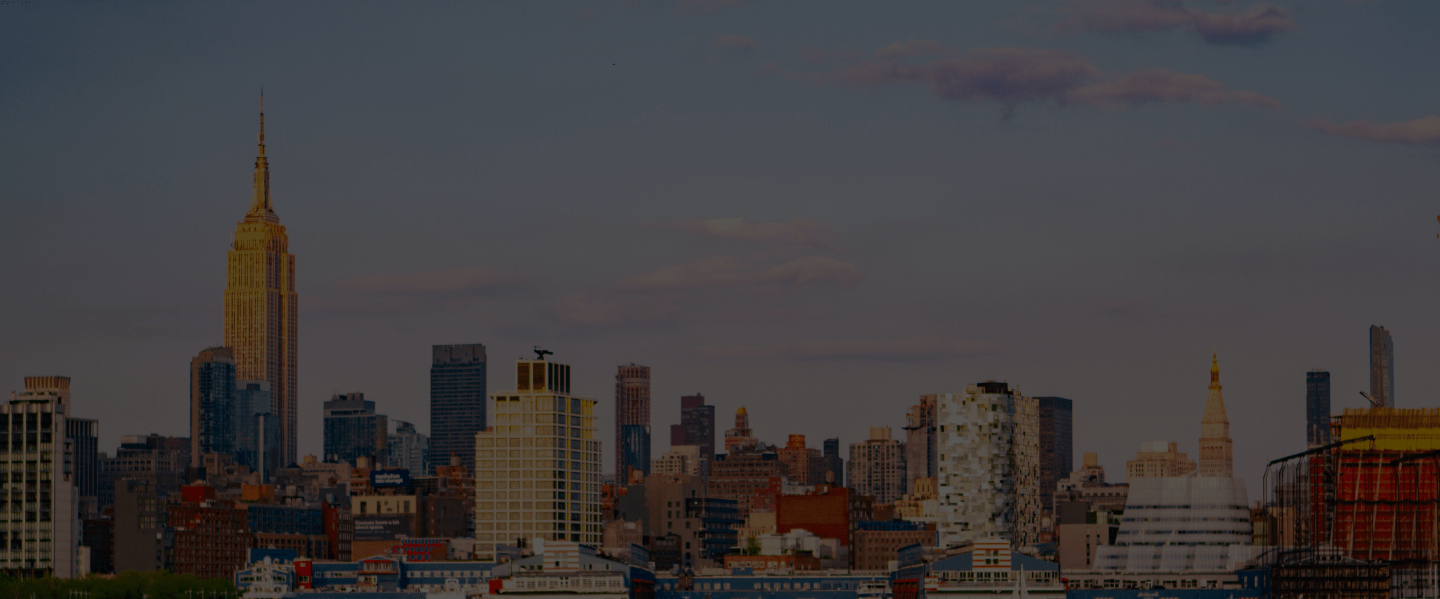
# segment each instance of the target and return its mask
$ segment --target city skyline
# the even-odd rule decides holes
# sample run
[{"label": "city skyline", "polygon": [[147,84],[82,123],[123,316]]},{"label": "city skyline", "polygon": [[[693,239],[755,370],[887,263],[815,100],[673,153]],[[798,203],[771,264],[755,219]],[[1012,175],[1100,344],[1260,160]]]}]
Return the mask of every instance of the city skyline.
[{"label": "city skyline", "polygon": [[[576,393],[602,400],[597,418],[609,423],[610,368],[633,361],[653,367],[655,404],[703,392],[723,422],[743,404],[759,439],[777,445],[791,433],[857,444],[871,424],[900,428],[919,394],[954,393],[985,379],[1008,381],[1028,395],[1074,398],[1076,452],[1094,452],[1115,473],[1140,442],[1168,437],[1193,456],[1203,354],[1225,354],[1236,473],[1255,488],[1264,462],[1305,448],[1304,392],[1299,374],[1321,364],[1333,374],[1332,412],[1363,405],[1368,373],[1358,343],[1360,328],[1382,321],[1406,341],[1394,364],[1410,406],[1428,405],[1440,386],[1425,366],[1440,358],[1440,323],[1429,311],[1440,244],[1434,239],[1432,141],[1389,144],[1384,126],[1427,117],[1437,95],[1434,82],[1409,83],[1406,67],[1436,42],[1416,32],[1435,7],[1336,3],[1293,11],[1285,27],[1235,46],[1180,28],[1127,37],[1083,29],[1037,38],[1005,29],[1024,8],[978,8],[961,24],[949,8],[913,7],[880,16],[850,5],[830,9],[841,22],[875,21],[873,30],[790,37],[805,8],[753,7],[696,15],[597,6],[589,19],[543,7],[516,8],[517,30],[481,44],[479,57],[457,58],[443,44],[405,49],[409,64],[437,64],[414,78],[386,63],[372,70],[342,56],[307,54],[293,28],[326,19],[312,6],[274,29],[275,42],[256,55],[244,35],[269,16],[216,7],[174,10],[164,23],[216,34],[198,55],[107,24],[136,18],[95,8],[70,32],[53,8],[20,8],[4,29],[8,43],[44,49],[50,67],[85,77],[112,67],[125,81],[100,78],[99,92],[39,84],[49,71],[19,61],[3,67],[17,88],[0,103],[23,118],[3,123],[7,203],[19,227],[2,241],[1,274],[26,286],[2,299],[0,378],[64,373],[74,379],[77,414],[98,420],[103,451],[125,434],[186,435],[184,361],[217,344],[225,246],[247,193],[257,87],[269,86],[276,193],[295,252],[302,314],[295,454],[320,454],[321,404],[333,393],[363,388],[381,411],[428,430],[428,345],[483,342],[502,364],[540,344],[576,366]],[[997,46],[1053,50],[1081,57],[1067,98],[906,87],[924,80],[859,79],[894,60],[982,60]],[[1219,97],[1115,109],[1103,106],[1104,76],[1151,68],[1198,74],[1222,87]],[[135,64],[86,65],[76,35],[139,53]],[[1368,60],[1336,61],[1328,78],[1294,67],[1369,44]],[[1408,41],[1402,53],[1367,33],[1336,42],[1345,23],[1367,23]],[[635,28],[649,52],[592,29],[597,22]],[[534,237],[535,207],[555,203],[548,238]],[[1385,293],[1346,292],[1344,280],[1383,280]],[[551,48],[512,60],[494,58],[504,45]],[[496,86],[445,78],[457,68],[472,69]],[[472,7],[433,17],[487,17],[502,9]],[[192,84],[171,94],[168,73],[190,73]],[[655,427],[679,422],[672,409],[656,409]],[[814,400],[836,408],[797,419]],[[559,166],[574,183],[546,179]],[[380,21],[355,11],[362,29]],[[217,58],[199,70],[195,55]]]}]

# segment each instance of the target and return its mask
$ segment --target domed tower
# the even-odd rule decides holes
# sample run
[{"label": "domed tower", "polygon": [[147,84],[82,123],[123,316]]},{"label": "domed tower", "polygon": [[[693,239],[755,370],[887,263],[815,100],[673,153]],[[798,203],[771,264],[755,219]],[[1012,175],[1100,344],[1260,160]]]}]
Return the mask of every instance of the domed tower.
[{"label": "domed tower", "polygon": [[1202,420],[1202,435],[1199,441],[1199,453],[1198,476],[1233,478],[1233,446],[1229,431],[1229,424],[1219,379],[1218,355],[1212,357],[1211,379]]}]

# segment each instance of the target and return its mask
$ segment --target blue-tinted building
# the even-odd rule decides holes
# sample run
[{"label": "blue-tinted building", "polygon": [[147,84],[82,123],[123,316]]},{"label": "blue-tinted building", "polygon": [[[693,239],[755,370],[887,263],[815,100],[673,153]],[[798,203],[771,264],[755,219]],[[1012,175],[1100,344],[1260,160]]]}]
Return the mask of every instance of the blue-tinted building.
[{"label": "blue-tinted building", "polygon": [[385,415],[376,413],[374,401],[365,400],[363,393],[335,394],[331,400],[324,403],[324,452],[326,461],[340,461],[355,465],[358,457],[373,457],[382,464],[388,459],[388,421]]},{"label": "blue-tinted building", "polygon": [[[651,440],[650,425],[631,424],[620,426],[621,443],[618,449],[624,456],[624,464],[628,467],[641,472],[647,477],[650,473]],[[617,479],[617,483],[623,486],[628,484],[628,480],[622,481]]]},{"label": "blue-tinted building", "polygon": [[1313,370],[1306,373],[1306,403],[1307,443],[1310,448],[1331,444],[1330,414],[1330,373],[1325,370]]},{"label": "blue-tinted building", "polygon": [[247,522],[251,532],[260,533],[324,535],[322,510],[295,506],[263,504],[247,505]]},{"label": "blue-tinted building", "polygon": [[190,466],[199,467],[204,453],[233,453],[236,434],[234,427],[237,416],[235,400],[236,367],[231,347],[212,347],[202,351],[191,360],[190,378],[191,400],[191,445]]},{"label": "blue-tinted building", "polygon": [[261,473],[263,480],[267,480],[286,465],[281,463],[283,446],[279,420],[271,414],[272,401],[269,382],[260,380],[237,380],[236,399],[238,417],[235,427],[237,434],[233,455],[235,463],[249,467],[253,471]]},{"label": "blue-tinted building", "polygon": [[469,473],[475,473],[475,434],[487,428],[487,361],[485,345],[480,344],[436,345],[432,347],[432,367],[430,373],[430,416],[429,465],[449,465],[452,454],[458,456]]}]

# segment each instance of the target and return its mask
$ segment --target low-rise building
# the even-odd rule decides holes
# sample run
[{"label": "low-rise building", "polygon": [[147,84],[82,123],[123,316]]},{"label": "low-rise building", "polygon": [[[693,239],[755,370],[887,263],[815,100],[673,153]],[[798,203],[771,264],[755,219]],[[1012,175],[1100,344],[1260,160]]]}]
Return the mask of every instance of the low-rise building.
[{"label": "low-rise building", "polygon": [[855,570],[889,571],[893,566],[899,548],[918,543],[923,547],[933,547],[938,543],[935,523],[912,522],[903,520],[857,522],[850,551],[851,559]]}]

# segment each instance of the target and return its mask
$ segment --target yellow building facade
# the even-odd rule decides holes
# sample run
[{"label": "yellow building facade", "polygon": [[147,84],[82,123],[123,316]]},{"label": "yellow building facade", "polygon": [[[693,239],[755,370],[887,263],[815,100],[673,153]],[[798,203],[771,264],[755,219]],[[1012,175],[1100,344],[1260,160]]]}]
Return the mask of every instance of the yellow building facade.
[{"label": "yellow building facade", "polygon": [[297,295],[295,289],[295,259],[288,251],[288,237],[273,208],[267,159],[265,155],[263,105],[262,97],[258,155],[255,165],[252,201],[249,209],[235,231],[231,250],[227,253],[227,287],[224,293],[224,345],[233,348],[237,380],[263,380],[271,385],[271,413],[280,424],[283,447],[281,466],[296,462],[297,386]]},{"label": "yellow building facade", "polygon": [[597,401],[570,395],[570,366],[543,360],[520,360],[516,362],[515,389],[491,394],[491,426],[476,435],[476,533],[476,559],[494,559],[496,544],[516,545],[522,539],[536,538],[600,545],[603,533],[600,508],[601,443],[596,437],[594,409]]}]

